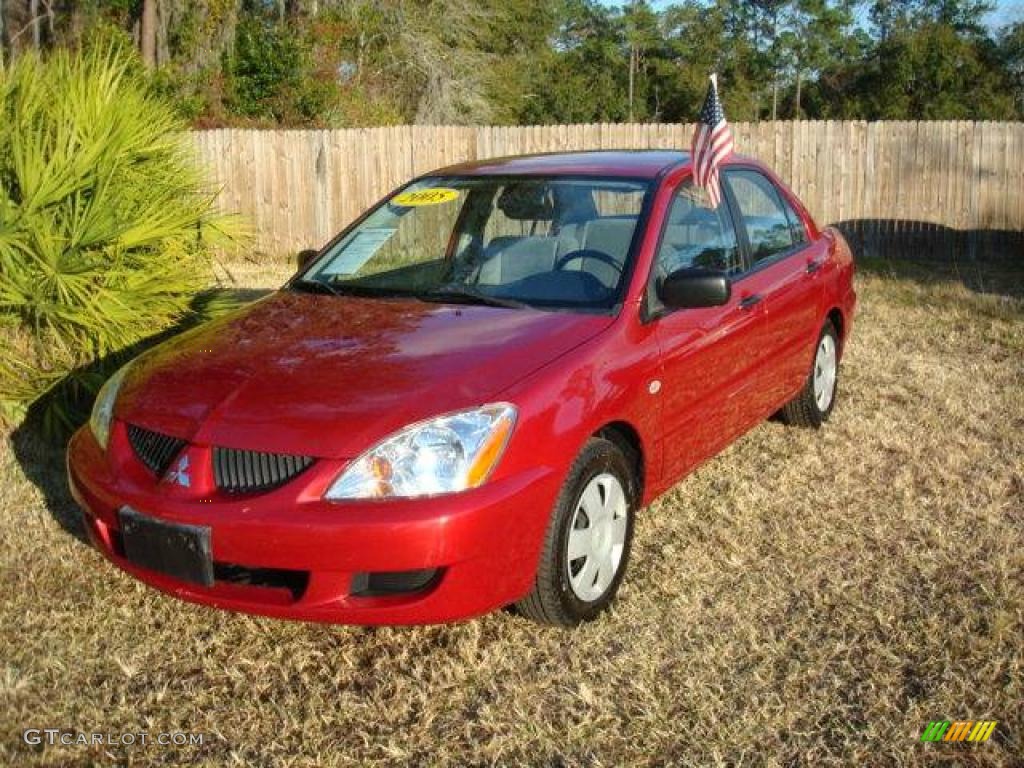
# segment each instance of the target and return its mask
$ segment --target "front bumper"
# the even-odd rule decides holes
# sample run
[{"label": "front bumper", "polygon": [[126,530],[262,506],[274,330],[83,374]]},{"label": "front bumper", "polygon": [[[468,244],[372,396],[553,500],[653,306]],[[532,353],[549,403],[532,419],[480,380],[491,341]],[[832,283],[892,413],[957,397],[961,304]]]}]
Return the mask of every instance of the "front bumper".
[{"label": "front bumper", "polygon": [[[87,530],[95,546],[118,567],[154,587],[182,599],[226,609],[291,619],[352,624],[412,624],[442,622],[478,615],[515,601],[531,589],[547,523],[559,488],[556,471],[543,465],[464,493],[424,499],[335,503],[322,501],[322,490],[338,472],[342,463],[322,461],[316,471],[266,494],[224,499],[179,499],[138,467],[113,466],[86,426],[74,435],[68,447],[67,464],[70,489],[83,510]],[[209,527],[216,579],[210,588],[182,581],[128,562],[121,547],[118,512],[125,505],[164,521]],[[431,570],[437,574],[418,589],[394,594],[365,594],[366,575]]]}]

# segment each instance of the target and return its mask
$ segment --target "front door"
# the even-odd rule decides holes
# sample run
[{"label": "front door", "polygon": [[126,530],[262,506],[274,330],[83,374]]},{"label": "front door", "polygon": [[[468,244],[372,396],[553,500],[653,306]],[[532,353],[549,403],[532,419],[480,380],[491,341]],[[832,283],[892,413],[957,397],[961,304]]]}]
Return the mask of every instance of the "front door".
[{"label": "front door", "polygon": [[663,420],[663,452],[666,477],[676,479],[719,450],[742,429],[752,369],[757,365],[756,337],[762,332],[764,306],[750,301],[745,291],[734,291],[729,303],[720,307],[668,310],[656,300],[658,281],[680,268],[695,267],[718,269],[735,276],[743,271],[741,252],[727,204],[723,201],[716,210],[710,208],[706,192],[686,180],[678,187],[667,217],[648,286],[648,315],[655,326],[662,357],[661,393]]}]

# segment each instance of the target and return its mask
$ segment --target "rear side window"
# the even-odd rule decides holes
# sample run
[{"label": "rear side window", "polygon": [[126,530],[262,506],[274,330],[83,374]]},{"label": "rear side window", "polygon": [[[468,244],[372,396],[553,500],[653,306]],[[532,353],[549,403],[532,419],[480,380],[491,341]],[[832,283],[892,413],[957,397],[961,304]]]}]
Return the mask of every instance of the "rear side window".
[{"label": "rear side window", "polygon": [[780,200],[783,207],[789,220],[793,236],[794,244],[801,244],[806,243],[808,239],[805,227],[801,218],[790,204],[784,195],[779,194]]},{"label": "rear side window", "polygon": [[770,180],[756,171],[740,170],[727,173],[726,179],[740,212],[740,221],[746,233],[750,247],[752,264],[756,264],[793,247],[796,243],[788,215],[781,196]]}]

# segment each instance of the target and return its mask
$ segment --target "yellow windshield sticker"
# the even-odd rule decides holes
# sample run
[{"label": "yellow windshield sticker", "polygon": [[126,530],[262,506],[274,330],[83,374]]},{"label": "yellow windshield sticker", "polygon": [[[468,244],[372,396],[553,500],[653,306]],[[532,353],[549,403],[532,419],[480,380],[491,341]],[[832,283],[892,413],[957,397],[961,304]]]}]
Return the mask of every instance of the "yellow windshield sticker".
[{"label": "yellow windshield sticker", "polygon": [[431,188],[414,191],[404,192],[396,196],[391,200],[392,204],[405,207],[409,207],[435,205],[451,201],[457,198],[459,194],[458,190],[447,188]]}]

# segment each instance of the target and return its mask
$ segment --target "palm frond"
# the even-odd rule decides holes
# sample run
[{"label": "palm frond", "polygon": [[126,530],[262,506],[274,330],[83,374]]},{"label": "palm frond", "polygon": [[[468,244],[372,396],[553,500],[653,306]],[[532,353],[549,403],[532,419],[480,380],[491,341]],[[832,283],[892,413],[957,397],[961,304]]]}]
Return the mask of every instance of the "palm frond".
[{"label": "palm frond", "polygon": [[0,408],[8,419],[25,412],[33,402],[49,400],[54,410],[43,419],[56,426],[74,423],[77,398],[88,398],[104,377],[95,373],[110,358],[192,316],[191,302],[209,282],[212,251],[238,244],[246,235],[236,219],[218,213],[202,170],[171,107],[153,95],[126,53],[111,47],[77,55],[61,50],[44,60],[27,54],[0,71],[0,327],[16,329],[23,342],[6,346],[0,361]]}]

